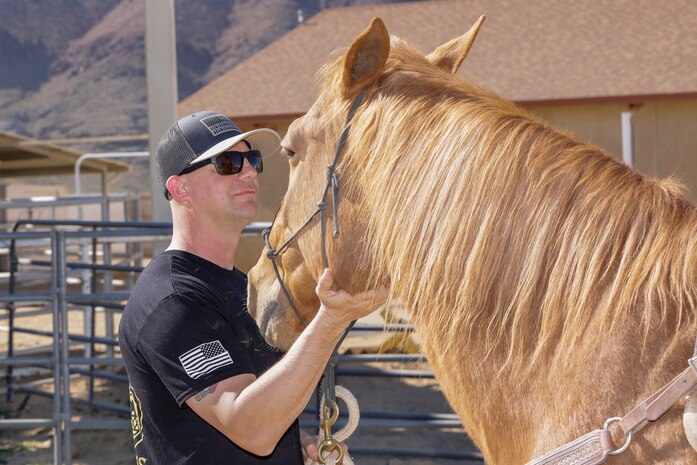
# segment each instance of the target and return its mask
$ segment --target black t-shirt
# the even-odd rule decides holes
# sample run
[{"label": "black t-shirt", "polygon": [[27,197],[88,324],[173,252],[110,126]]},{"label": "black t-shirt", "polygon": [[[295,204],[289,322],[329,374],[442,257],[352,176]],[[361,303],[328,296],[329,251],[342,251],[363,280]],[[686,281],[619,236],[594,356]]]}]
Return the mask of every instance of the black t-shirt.
[{"label": "black t-shirt", "polygon": [[130,386],[131,416],[137,463],[151,465],[199,464],[204,465],[303,464],[297,420],[286,432],[271,455],[264,457],[253,455],[237,446],[185,405],[187,399],[211,385],[236,375],[251,373],[259,376],[279,359],[280,353],[266,343],[246,308],[246,275],[238,270],[227,270],[193,254],[181,251],[167,251],[152,260],[140,276],[122,315],[119,330],[119,342],[126,367]]}]

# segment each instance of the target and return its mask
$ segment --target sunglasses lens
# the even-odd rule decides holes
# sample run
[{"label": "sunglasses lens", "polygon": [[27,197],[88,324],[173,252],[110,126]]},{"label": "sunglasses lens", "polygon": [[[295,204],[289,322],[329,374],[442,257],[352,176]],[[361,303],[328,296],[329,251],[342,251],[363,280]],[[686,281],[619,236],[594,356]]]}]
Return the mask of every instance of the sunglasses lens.
[{"label": "sunglasses lens", "polygon": [[246,153],[246,157],[252,167],[260,174],[263,170],[263,163],[261,155],[258,150],[254,150]]},{"label": "sunglasses lens", "polygon": [[252,167],[259,173],[261,173],[263,169],[263,164],[260,152],[257,150],[253,150],[248,152],[243,152],[231,151],[225,152],[213,158],[213,162],[219,175],[229,175],[236,174],[242,171],[244,158],[246,158]]},{"label": "sunglasses lens", "polygon": [[218,156],[214,159],[214,163],[216,167],[217,172],[222,175],[229,175],[238,173],[242,170],[243,160],[239,153],[240,152],[227,152]]}]

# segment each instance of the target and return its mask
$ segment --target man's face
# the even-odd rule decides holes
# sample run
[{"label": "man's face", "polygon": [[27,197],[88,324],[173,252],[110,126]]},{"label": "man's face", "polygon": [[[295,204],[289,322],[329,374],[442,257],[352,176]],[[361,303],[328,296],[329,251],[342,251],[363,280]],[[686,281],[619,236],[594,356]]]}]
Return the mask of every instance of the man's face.
[{"label": "man's face", "polygon": [[[241,221],[245,225],[255,217],[257,210],[258,177],[255,168],[251,166],[248,160],[244,158],[242,171],[236,174],[226,175],[219,175],[212,163],[185,175],[192,204],[196,211],[204,211],[217,217],[221,216],[220,221],[228,221],[234,219]],[[243,141],[228,150],[243,152],[249,151],[248,147]]]}]

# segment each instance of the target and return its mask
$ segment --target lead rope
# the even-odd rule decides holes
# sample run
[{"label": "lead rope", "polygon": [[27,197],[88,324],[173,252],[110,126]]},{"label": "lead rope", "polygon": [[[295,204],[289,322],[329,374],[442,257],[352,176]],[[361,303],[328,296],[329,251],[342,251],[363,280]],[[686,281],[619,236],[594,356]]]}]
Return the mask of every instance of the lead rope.
[{"label": "lead rope", "polygon": [[[318,443],[318,459],[320,464],[326,464],[333,465],[338,464],[347,465],[354,465],[350,458],[345,457],[341,443],[345,438],[340,438],[332,435],[331,428],[336,421],[339,415],[338,406],[336,402],[336,397],[340,387],[352,400],[357,415],[358,411],[358,406],[354,396],[345,388],[335,385],[335,370],[338,359],[338,351],[343,341],[350,331],[355,323],[354,320],[345,330],[343,334],[335,346],[332,354],[325,368],[324,372],[320,385],[320,390],[322,393],[318,407],[320,419],[320,437]],[[335,460],[331,455],[332,450],[337,452],[337,457]],[[346,398],[342,397],[346,402],[350,410],[352,408]],[[349,461],[342,462],[342,458],[347,458]],[[333,462],[324,462],[330,458]],[[359,418],[355,418],[356,426]],[[325,450],[328,454],[323,454]]]}]

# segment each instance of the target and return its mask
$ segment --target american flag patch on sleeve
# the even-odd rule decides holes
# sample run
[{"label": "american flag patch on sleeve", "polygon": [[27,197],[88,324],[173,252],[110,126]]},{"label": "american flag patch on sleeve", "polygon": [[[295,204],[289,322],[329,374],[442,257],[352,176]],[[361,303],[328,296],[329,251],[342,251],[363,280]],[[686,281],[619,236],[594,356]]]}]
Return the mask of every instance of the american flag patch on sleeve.
[{"label": "american flag patch on sleeve", "polygon": [[212,372],[220,367],[233,364],[233,362],[229,354],[224,348],[218,339],[214,341],[202,344],[188,351],[180,356],[179,359],[186,372],[191,378],[195,379],[201,376]]}]

